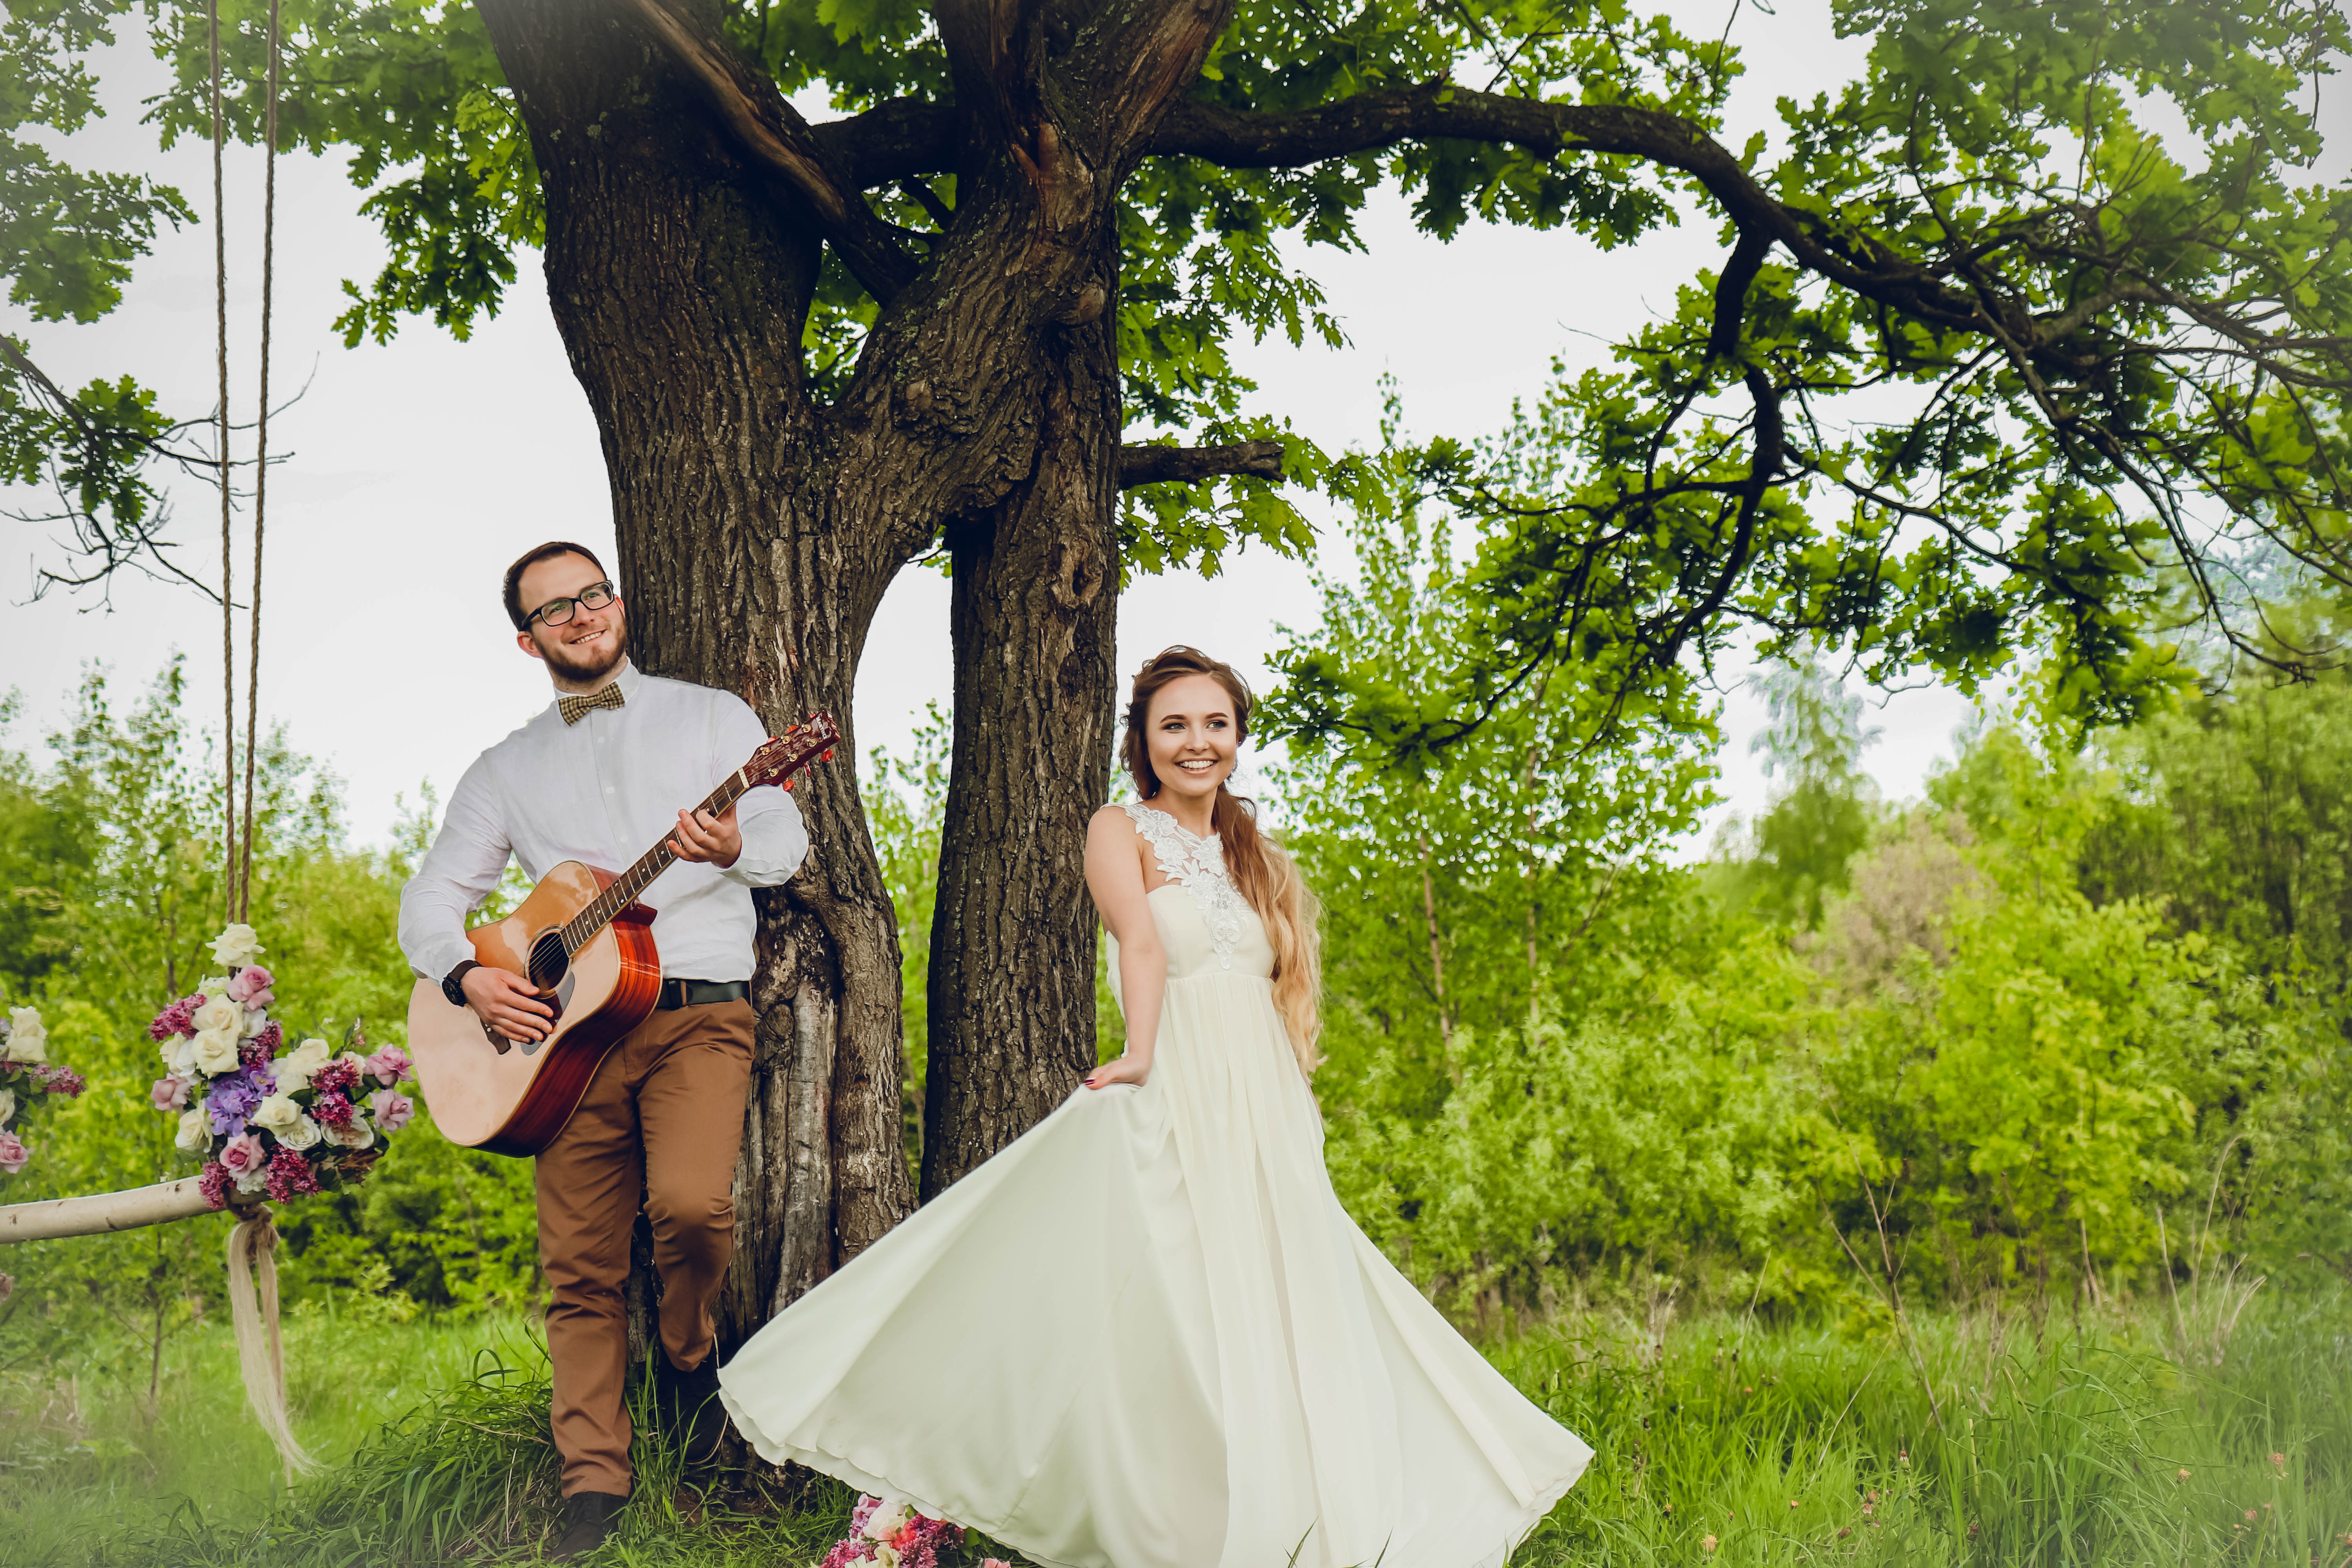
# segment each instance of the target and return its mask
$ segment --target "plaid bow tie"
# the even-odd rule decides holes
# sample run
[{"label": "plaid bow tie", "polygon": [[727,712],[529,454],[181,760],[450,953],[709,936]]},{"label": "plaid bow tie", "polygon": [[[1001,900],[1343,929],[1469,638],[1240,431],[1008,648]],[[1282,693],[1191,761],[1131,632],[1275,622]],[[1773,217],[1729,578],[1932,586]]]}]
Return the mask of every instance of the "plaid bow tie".
[{"label": "plaid bow tie", "polygon": [[619,709],[625,706],[625,695],[615,681],[607,684],[593,693],[586,695],[562,695],[559,699],[559,713],[567,726],[574,724],[593,709]]}]

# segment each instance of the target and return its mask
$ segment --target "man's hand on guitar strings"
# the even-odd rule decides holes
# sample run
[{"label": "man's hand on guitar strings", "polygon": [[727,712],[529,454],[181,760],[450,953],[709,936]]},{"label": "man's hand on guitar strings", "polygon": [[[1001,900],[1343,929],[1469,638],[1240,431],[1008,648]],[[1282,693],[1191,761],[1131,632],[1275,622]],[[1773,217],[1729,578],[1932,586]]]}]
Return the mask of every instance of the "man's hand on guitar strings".
[{"label": "man's hand on guitar strings", "polygon": [[709,863],[722,869],[732,866],[740,855],[741,838],[734,805],[716,816],[706,811],[678,812],[679,829],[670,841],[671,849],[682,861]]},{"label": "man's hand on guitar strings", "polygon": [[485,965],[467,971],[459,984],[475,1011],[499,1034],[515,1041],[529,1042],[543,1038],[550,1031],[554,1014],[528,981],[503,970]]}]

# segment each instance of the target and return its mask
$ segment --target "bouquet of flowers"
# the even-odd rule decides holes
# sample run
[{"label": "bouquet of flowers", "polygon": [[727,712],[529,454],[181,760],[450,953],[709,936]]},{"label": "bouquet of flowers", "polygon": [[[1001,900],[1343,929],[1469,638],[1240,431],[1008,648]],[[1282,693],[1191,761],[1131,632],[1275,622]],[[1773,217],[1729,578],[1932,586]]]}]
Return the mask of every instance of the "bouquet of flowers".
[{"label": "bouquet of flowers", "polygon": [[[862,1496],[853,1513],[850,1534],[834,1546],[816,1568],[849,1568],[870,1562],[879,1568],[938,1568],[941,1548],[960,1544],[965,1536],[962,1528],[915,1513],[904,1503],[885,1504],[878,1497]],[[980,1568],[1010,1568],[1002,1559],[984,1559]]]},{"label": "bouquet of flowers", "polygon": [[5,1021],[0,1021],[0,1175],[12,1176],[21,1172],[31,1160],[31,1150],[21,1141],[20,1131],[26,1118],[48,1094],[79,1097],[87,1085],[81,1074],[47,1063],[46,1028],[37,1007],[11,1007]]},{"label": "bouquet of flowers", "polygon": [[157,1110],[178,1114],[177,1146],[205,1162],[200,1182],[207,1204],[217,1210],[236,1195],[283,1201],[320,1191],[324,1181],[362,1175],[380,1154],[382,1139],[408,1124],[415,1102],[397,1089],[413,1065],[404,1051],[389,1047],[370,1055],[356,1019],[340,1054],[322,1038],[307,1038],[287,1051],[285,1029],[266,1012],[274,999],[274,976],[256,961],[264,950],[250,925],[232,924],[213,942],[213,957],[226,971],[165,1008],[150,1026],[167,1070],[150,1091]]}]

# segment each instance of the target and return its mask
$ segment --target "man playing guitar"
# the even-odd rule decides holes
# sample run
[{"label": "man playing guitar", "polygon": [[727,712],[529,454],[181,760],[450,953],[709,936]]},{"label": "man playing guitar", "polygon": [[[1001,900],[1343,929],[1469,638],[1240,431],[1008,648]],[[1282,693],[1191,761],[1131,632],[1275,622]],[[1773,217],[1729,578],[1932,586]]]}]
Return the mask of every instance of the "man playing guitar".
[{"label": "man playing guitar", "polygon": [[761,721],[733,694],[639,674],[627,661],[625,608],[593,552],[557,541],[528,552],[507,571],[503,599],[521,651],[546,663],[558,700],[481,755],[455,789],[432,848],[402,895],[399,938],[411,966],[509,1041],[540,1041],[554,1015],[525,978],[478,963],[463,921],[495,889],[510,856],[535,879],[564,859],[617,869],[667,831],[677,859],[646,892],[664,973],[657,1008],[605,1056],[568,1124],[536,1157],[535,1184],[541,1261],[553,1292],[545,1323],[553,1376],[552,1434],[562,1459],[566,1525],[555,1555],[580,1555],[603,1542],[631,1489],[625,1287],[641,1193],[663,1288],[654,1373],[663,1408],[693,1459],[713,1456],[726,1424],[718,1402],[711,1308],[732,1255],[732,1176],[741,1136],[756,1017],[748,999],[756,919],[750,889],[786,882],[808,848],[799,811],[782,790],[755,789],[721,815],[677,809],[702,797],[766,737]]}]

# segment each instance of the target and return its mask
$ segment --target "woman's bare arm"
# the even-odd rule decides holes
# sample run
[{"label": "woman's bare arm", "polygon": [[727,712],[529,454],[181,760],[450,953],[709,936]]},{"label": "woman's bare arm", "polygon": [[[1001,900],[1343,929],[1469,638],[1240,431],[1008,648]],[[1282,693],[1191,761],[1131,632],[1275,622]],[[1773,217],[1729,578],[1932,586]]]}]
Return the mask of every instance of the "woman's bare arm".
[{"label": "woman's bare arm", "polygon": [[1123,1056],[1097,1068],[1084,1080],[1088,1088],[1145,1081],[1150,1069],[1166,983],[1166,955],[1149,908],[1139,838],[1129,816],[1117,806],[1105,806],[1090,823],[1085,866],[1089,890],[1106,926],[1118,942],[1121,1000],[1127,1024],[1127,1046]]}]

